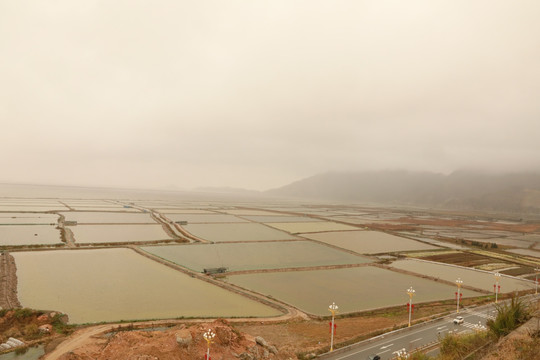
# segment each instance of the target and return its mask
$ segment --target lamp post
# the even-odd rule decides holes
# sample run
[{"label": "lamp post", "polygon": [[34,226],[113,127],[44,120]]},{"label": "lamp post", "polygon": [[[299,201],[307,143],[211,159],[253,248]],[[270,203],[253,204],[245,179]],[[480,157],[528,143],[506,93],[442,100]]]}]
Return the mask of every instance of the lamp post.
[{"label": "lamp post", "polygon": [[494,275],[495,279],[495,283],[496,282],[494,286],[495,296],[495,303],[499,302],[498,301],[498,294],[500,290],[499,279],[500,281],[501,274],[498,272],[497,271]]},{"label": "lamp post", "polygon": [[455,312],[459,313],[459,305],[461,294],[460,289],[463,283],[463,282],[459,277],[456,281],[457,289],[456,295],[457,299],[457,311]]},{"label": "lamp post", "polygon": [[540,268],[536,268],[534,269],[535,271],[535,295],[538,294],[538,273],[540,270]]},{"label": "lamp post", "polygon": [[412,307],[413,307],[412,302],[412,297],[414,296],[415,292],[415,291],[411,286],[408,290],[407,288],[407,292],[409,296],[409,316],[408,327],[412,326],[411,325],[411,321]]},{"label": "lamp post", "polygon": [[334,334],[335,324],[334,319],[336,311],[337,313],[338,307],[334,302],[329,306],[329,310],[332,314],[332,320],[330,325],[331,329],[331,344],[330,351],[333,351],[333,346]]},{"label": "lamp post", "polygon": [[205,356],[205,360],[210,360],[210,345],[213,341],[213,337],[214,338],[216,334],[210,329],[203,334],[203,338],[206,340],[207,344],[207,352]]}]

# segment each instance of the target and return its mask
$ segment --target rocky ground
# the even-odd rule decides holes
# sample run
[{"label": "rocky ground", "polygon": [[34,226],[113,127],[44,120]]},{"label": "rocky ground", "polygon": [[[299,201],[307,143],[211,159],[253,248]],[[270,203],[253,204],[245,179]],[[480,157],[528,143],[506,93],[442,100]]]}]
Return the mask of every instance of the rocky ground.
[{"label": "rocky ground", "polygon": [[[211,358],[218,360],[237,359],[296,359],[301,354],[310,354],[325,350],[329,345],[329,333],[328,320],[308,320],[298,317],[292,320],[285,320],[280,322],[242,321],[228,322],[224,320],[205,322],[180,323],[171,328],[153,331],[132,330],[135,324],[124,324],[122,331],[109,325],[101,325],[79,329],[69,338],[58,346],[57,350],[46,355],[46,360],[127,359],[204,359],[207,344],[203,337],[204,332],[211,328],[216,335],[211,346]],[[336,344],[357,340],[362,337],[367,337],[378,331],[390,330],[398,326],[405,326],[408,318],[405,307],[377,311],[354,317],[337,318]],[[433,315],[448,311],[450,304],[435,303],[418,308],[416,320],[425,319]],[[103,336],[106,332],[115,333],[111,336]]]},{"label": "rocky ground", "polygon": [[242,333],[234,328],[226,320],[217,320],[210,323],[203,323],[188,325],[179,325],[166,330],[156,331],[146,331],[125,329],[106,336],[101,336],[91,343],[80,347],[60,357],[61,360],[101,360],[112,359],[143,360],[204,359],[207,349],[207,342],[202,335],[210,329],[215,335],[210,346],[210,358],[217,360],[227,360],[286,359],[295,358],[294,354],[278,350],[275,345],[268,343],[263,337],[254,337],[248,334]]},{"label": "rocky ground", "polygon": [[[65,334],[69,333],[69,327],[64,324],[65,319],[62,314],[55,312],[45,312],[22,308],[24,309],[0,310],[0,344],[8,343],[12,338],[22,343],[16,347],[22,347],[44,342],[49,342],[53,339],[60,337],[59,330]],[[15,347],[7,348],[0,345],[0,353],[11,351]]]}]

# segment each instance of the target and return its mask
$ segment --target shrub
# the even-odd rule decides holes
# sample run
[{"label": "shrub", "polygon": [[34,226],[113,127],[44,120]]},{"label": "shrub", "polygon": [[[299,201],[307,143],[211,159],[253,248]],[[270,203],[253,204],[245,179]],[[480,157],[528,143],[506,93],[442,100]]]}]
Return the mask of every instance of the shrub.
[{"label": "shrub", "polygon": [[31,309],[25,308],[21,308],[23,309],[15,309],[14,314],[15,318],[20,319],[21,319],[32,316],[33,315],[33,311]]},{"label": "shrub", "polygon": [[510,303],[496,304],[497,316],[494,320],[488,320],[487,325],[491,332],[498,338],[506,335],[530,318],[530,311],[517,296],[513,296]]},{"label": "shrub", "polygon": [[425,354],[420,352],[415,352],[417,353],[414,353],[407,359],[412,360],[433,360],[434,358]]},{"label": "shrub", "polygon": [[35,338],[38,334],[39,336],[39,330],[37,325],[33,323],[26,325],[23,332],[26,337],[31,338]]},{"label": "shrub", "polygon": [[65,315],[58,313],[52,318],[52,319],[51,323],[53,327],[54,330],[58,333],[64,334],[68,334],[72,332],[73,328],[73,325],[69,325],[64,321],[64,317]]},{"label": "shrub", "polygon": [[491,340],[490,335],[486,332],[472,333],[474,334],[459,335],[449,334],[442,338],[440,344],[440,359],[449,360],[460,360],[475,350],[480,348]]}]

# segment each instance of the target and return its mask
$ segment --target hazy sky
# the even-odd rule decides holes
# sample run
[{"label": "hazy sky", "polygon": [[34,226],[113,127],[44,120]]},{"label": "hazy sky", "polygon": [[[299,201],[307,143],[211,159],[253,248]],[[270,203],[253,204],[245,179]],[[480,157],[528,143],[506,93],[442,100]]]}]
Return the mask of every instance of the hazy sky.
[{"label": "hazy sky", "polygon": [[458,0],[371,0],[182,1],[0,0],[0,182],[13,182],[134,187],[164,187],[230,186],[261,190],[277,187],[318,173],[335,170],[409,169],[445,172],[470,166],[490,170],[540,170],[540,1]]}]

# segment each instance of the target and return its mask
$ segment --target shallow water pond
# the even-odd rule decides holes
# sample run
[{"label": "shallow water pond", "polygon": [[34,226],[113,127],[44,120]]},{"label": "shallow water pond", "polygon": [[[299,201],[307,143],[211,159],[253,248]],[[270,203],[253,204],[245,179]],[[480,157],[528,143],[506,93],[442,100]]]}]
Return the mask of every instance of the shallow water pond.
[{"label": "shallow water pond", "polygon": [[308,238],[326,243],[362,254],[372,254],[390,252],[418,250],[425,250],[440,249],[436,247],[421,242],[376,231],[347,231],[343,232],[328,232],[302,235]]},{"label": "shallow water pond", "polygon": [[83,225],[69,226],[68,228],[73,231],[76,243],[103,243],[126,242],[155,241],[160,240],[168,240],[172,238],[164,231],[162,225],[156,224],[111,225]]},{"label": "shallow water pond", "polygon": [[58,222],[59,216],[55,214],[35,213],[0,213],[0,225],[18,224],[25,225],[23,224],[42,225],[56,225]]},{"label": "shallow water pond", "polygon": [[540,258],[540,251],[537,251],[529,249],[508,249],[510,250],[505,250],[519,255],[531,256],[532,257]]},{"label": "shallow water pond", "polygon": [[186,209],[166,208],[156,208],[155,211],[164,214],[217,214],[214,212],[209,210],[195,209]]},{"label": "shallow water pond", "polygon": [[280,240],[297,239],[296,237],[285,232],[277,230],[261,224],[253,223],[224,223],[222,224],[190,224],[183,226],[184,229],[195,236],[214,242],[247,241],[257,241]]},{"label": "shallow water pond", "polygon": [[56,205],[45,206],[37,205],[39,206],[33,205],[0,205],[0,211],[5,212],[43,212],[57,210],[63,211],[68,210],[68,208],[60,204]]},{"label": "shallow water pond", "polygon": [[163,215],[172,221],[186,221],[189,223],[227,223],[248,222],[248,221],[233,215],[223,214],[217,214],[167,214]]},{"label": "shallow water pond", "polygon": [[[413,259],[407,260],[400,260],[393,262],[390,266],[398,269],[402,269],[420,274],[427,274],[453,283],[459,278],[463,281],[463,285],[467,285],[475,288],[493,292],[493,286],[495,282],[494,272],[483,272],[471,269],[455,266],[422,261]],[[499,278],[500,292],[505,293],[512,292],[518,290],[525,290],[534,288],[534,284],[526,281],[508,277],[503,275]]]},{"label": "shallow water pond", "polygon": [[15,246],[26,245],[38,245],[42,244],[47,245],[58,244],[62,243],[60,235],[60,230],[56,229],[56,227],[51,225],[0,225],[0,245],[11,245]]},{"label": "shallow water pond", "polygon": [[306,216],[286,216],[282,215],[266,216],[254,215],[256,216],[241,216],[244,218],[254,222],[265,223],[285,223],[292,222],[296,223],[301,222],[317,222],[323,220],[308,217]]},{"label": "shallow water pond", "polygon": [[[227,278],[229,282],[276,298],[314,315],[329,315],[328,306],[334,302],[338,305],[341,313],[347,313],[377,308],[406,304],[408,300],[407,288],[411,286],[416,290],[415,303],[454,298],[455,287],[425,279],[371,266],[363,267],[349,268],[331,270],[299,271],[232,275]],[[473,291],[465,290],[464,297],[482,295]]]},{"label": "shallow water pond", "polygon": [[103,223],[115,223],[119,224],[124,223],[143,223],[156,224],[156,221],[153,220],[149,213],[140,213],[118,212],[65,212],[61,214],[64,215],[66,220],[71,221],[77,221],[79,224],[90,223],[98,224]]},{"label": "shallow water pond", "polygon": [[110,211],[114,211],[129,212],[138,213],[141,211],[135,208],[125,208],[122,206],[118,206],[112,205],[110,206],[72,206],[72,208],[76,211],[95,211],[99,212],[100,211],[105,212]]},{"label": "shallow water pond", "polygon": [[238,215],[263,215],[261,216],[268,215],[277,215],[277,213],[269,211],[252,209],[228,209],[222,211],[229,214]]},{"label": "shallow water pond", "polygon": [[142,249],[167,260],[197,271],[202,272],[205,268],[222,267],[227,267],[229,271],[302,267],[327,265],[358,264],[372,262],[369,258],[358,256],[323,245],[308,241],[287,241],[285,242],[221,243],[211,244],[150,246],[144,247]]},{"label": "shallow water pond", "polygon": [[355,230],[359,228],[352,226],[333,222],[323,221],[318,222],[296,222],[292,223],[288,222],[276,223],[268,223],[269,226],[294,234],[303,233],[319,232],[330,231],[338,231]]},{"label": "shallow water pond", "polygon": [[194,278],[144,257],[128,249],[101,249],[97,250],[59,250],[43,252],[22,252],[12,253],[15,258],[17,269],[19,299],[23,306],[38,309],[52,309],[68,314],[71,323],[83,323],[92,322],[181,317],[260,316],[269,316],[278,315],[279,311],[224,289]]}]

